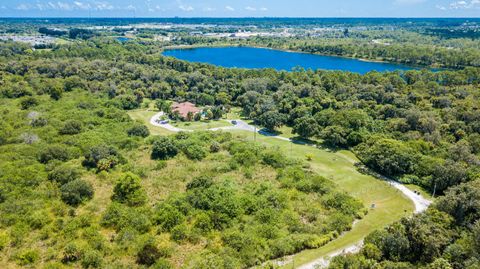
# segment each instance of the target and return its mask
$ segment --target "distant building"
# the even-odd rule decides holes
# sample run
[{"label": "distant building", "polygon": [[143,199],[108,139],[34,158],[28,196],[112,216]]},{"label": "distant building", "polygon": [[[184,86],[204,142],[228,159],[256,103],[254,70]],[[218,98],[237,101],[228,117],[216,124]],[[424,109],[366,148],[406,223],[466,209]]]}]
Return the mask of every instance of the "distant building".
[{"label": "distant building", "polygon": [[201,112],[201,109],[196,107],[195,104],[194,104],[190,102],[185,102],[181,103],[173,103],[172,106],[172,112],[173,114],[177,114],[183,119],[187,119],[190,112],[192,116],[192,117]]}]

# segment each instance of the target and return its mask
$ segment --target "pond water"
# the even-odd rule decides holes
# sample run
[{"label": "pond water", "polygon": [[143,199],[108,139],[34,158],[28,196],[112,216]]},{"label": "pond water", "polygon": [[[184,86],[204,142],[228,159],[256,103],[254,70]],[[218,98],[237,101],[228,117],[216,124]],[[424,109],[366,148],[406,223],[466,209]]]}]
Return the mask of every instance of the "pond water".
[{"label": "pond water", "polygon": [[117,37],[116,40],[123,43],[131,40],[131,38],[125,37]]},{"label": "pond water", "polygon": [[278,70],[285,70],[290,71],[296,67],[315,70],[319,69],[348,71],[363,74],[375,70],[379,72],[383,72],[399,70],[403,71],[417,69],[417,68],[399,64],[375,62],[364,61],[360,60],[340,57],[283,51],[270,49],[247,47],[204,47],[204,48],[164,50],[163,55],[174,57],[178,59],[194,62],[206,63],[229,68],[248,68],[252,69],[267,68],[272,68]]}]

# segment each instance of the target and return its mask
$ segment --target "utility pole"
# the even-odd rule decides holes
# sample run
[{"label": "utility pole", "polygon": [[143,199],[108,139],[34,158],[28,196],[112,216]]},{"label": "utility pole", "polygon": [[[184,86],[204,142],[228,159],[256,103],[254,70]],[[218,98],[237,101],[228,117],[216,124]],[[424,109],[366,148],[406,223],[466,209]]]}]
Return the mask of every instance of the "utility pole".
[{"label": "utility pole", "polygon": [[437,184],[436,179],[435,181],[434,188],[432,196],[433,199],[435,197]]}]

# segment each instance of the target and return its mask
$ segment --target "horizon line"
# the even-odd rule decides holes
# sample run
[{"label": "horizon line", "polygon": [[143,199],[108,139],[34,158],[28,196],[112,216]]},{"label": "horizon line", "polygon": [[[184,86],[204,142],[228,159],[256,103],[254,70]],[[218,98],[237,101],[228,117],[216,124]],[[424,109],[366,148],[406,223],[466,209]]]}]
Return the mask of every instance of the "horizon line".
[{"label": "horizon line", "polygon": [[64,16],[37,16],[0,16],[0,19],[469,19],[480,20],[480,17],[415,17],[386,17],[381,16],[375,17],[362,16],[356,17],[344,17],[340,16],[330,17],[318,17],[286,16],[250,16],[228,17],[221,17],[223,16],[215,17],[201,16],[185,17],[181,16],[163,17],[121,17],[111,16],[99,17],[77,16],[79,17],[71,16],[70,17]]}]

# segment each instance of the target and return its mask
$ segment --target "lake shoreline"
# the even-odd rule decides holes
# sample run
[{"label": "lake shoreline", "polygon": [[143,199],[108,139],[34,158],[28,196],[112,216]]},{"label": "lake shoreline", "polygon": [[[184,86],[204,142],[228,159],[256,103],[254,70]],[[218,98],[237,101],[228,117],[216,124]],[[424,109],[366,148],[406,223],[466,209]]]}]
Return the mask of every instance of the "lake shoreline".
[{"label": "lake shoreline", "polygon": [[[213,48],[220,48],[237,47],[250,48],[265,49],[284,52],[293,53],[297,53],[311,55],[323,56],[328,57],[332,57],[344,59],[356,60],[368,63],[378,63],[383,64],[398,65],[412,68],[412,70],[415,69],[421,70],[422,69],[445,69],[444,67],[430,66],[426,66],[410,64],[399,62],[374,59],[364,58],[360,57],[346,56],[326,54],[292,50],[290,49],[279,48],[254,45],[230,44],[226,43],[224,44],[217,44],[211,45],[207,44],[189,45],[178,45],[166,46],[162,48],[162,56],[165,51],[170,50],[190,49]],[[331,69],[326,71],[332,71]],[[172,57],[171,55],[167,57]]]},{"label": "lake shoreline", "polygon": [[411,70],[420,70],[426,68],[398,63],[381,61],[377,61],[332,55],[326,55],[292,50],[258,46],[249,46],[238,44],[226,44],[214,44],[205,46],[199,45],[183,45],[167,46],[162,49],[161,54],[167,57],[173,57],[177,59],[192,62],[203,63],[225,68],[256,69],[274,69],[278,71],[285,71],[289,72],[299,66],[305,70],[312,70],[339,71],[357,73],[363,75],[373,71],[380,72],[398,72],[402,73]]}]

